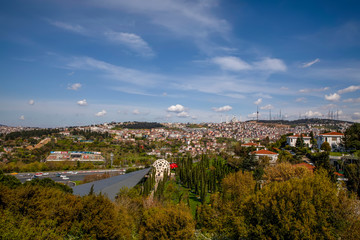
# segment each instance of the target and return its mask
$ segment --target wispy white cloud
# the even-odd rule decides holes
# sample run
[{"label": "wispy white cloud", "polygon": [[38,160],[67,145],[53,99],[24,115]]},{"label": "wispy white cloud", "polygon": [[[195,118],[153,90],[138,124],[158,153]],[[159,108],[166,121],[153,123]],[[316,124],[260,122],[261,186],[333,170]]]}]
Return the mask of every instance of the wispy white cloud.
[{"label": "wispy white cloud", "polygon": [[23,116],[22,114],[19,118],[19,120],[25,120],[24,114]]},{"label": "wispy white cloud", "polygon": [[360,98],[351,98],[347,99],[344,99],[343,102],[348,103],[360,103]]},{"label": "wispy white cloud", "polygon": [[320,62],[320,60],[321,59],[317,58],[315,60],[305,63],[303,63],[301,67],[303,68],[307,68],[311,66],[316,63]]},{"label": "wispy white cloud", "polygon": [[179,113],[178,112],[177,117],[183,118],[186,118],[190,116],[186,111],[183,111]]},{"label": "wispy white cloud", "polygon": [[75,91],[82,87],[83,86],[79,83],[75,83],[70,85],[69,85],[67,89],[71,90],[75,90]]},{"label": "wispy white cloud", "polygon": [[354,112],[351,117],[353,120],[360,120],[360,112]]},{"label": "wispy white cloud", "polygon": [[29,105],[34,105],[35,103],[36,102],[32,99],[31,98],[28,102]]},{"label": "wispy white cloud", "polygon": [[360,85],[356,86],[352,85],[353,86],[350,86],[344,89],[339,90],[338,93],[338,94],[342,94],[352,92],[359,90],[360,90]]},{"label": "wispy white cloud", "polygon": [[259,61],[253,63],[255,69],[260,70],[275,72],[283,72],[287,70],[287,68],[285,64],[281,59],[273,58],[266,57]]},{"label": "wispy white cloud", "polygon": [[260,107],[261,110],[268,110],[273,109],[273,106],[270,104]]},{"label": "wispy white cloud", "polygon": [[86,99],[82,99],[84,100],[80,100],[76,103],[81,106],[86,106],[88,104]]},{"label": "wispy white cloud", "polygon": [[324,88],[310,89],[300,89],[299,92],[302,93],[318,92],[321,92],[329,90],[329,87],[322,87]]},{"label": "wispy white cloud", "polygon": [[305,114],[305,116],[310,118],[315,117],[320,117],[323,115],[321,113],[316,111],[314,112],[310,110],[311,111],[307,111]]},{"label": "wispy white cloud", "polygon": [[59,28],[69,31],[74,32],[80,34],[85,34],[86,32],[86,30],[81,26],[77,24],[64,23],[64,22],[57,21],[53,21],[49,20],[49,23]]},{"label": "wispy white cloud", "polygon": [[305,103],[306,102],[306,98],[302,97],[300,98],[298,98],[294,101],[298,102],[302,102]]},{"label": "wispy white cloud", "polygon": [[104,73],[106,77],[128,83],[143,86],[153,86],[160,81],[165,79],[164,76],[156,74],[143,72],[133,69],[115,65],[89,57],[74,57],[67,63],[67,67],[73,69],[77,69],[93,71],[95,70],[100,71]]},{"label": "wispy white cloud", "polygon": [[336,93],[332,93],[334,94],[325,95],[325,99],[329,101],[337,101],[342,97],[338,94]]},{"label": "wispy white cloud", "polygon": [[258,116],[260,117],[262,115],[260,113],[258,114],[256,112],[254,113],[249,114],[246,116],[250,119],[253,119],[257,117]]},{"label": "wispy white cloud", "polygon": [[217,108],[215,107],[212,108],[213,111],[218,112],[226,112],[232,110],[232,107],[228,105],[225,105],[225,106]]},{"label": "wispy white cloud", "polygon": [[262,98],[257,99],[254,103],[256,105],[258,105],[262,103]]},{"label": "wispy white cloud", "polygon": [[103,110],[99,112],[94,115],[98,117],[105,116],[107,114],[106,110]]},{"label": "wispy white cloud", "polygon": [[134,109],[132,113],[135,115],[139,115],[140,113],[141,112],[137,109]]},{"label": "wispy white cloud", "polygon": [[110,41],[119,44],[123,45],[131,49],[139,54],[139,55],[147,57],[151,57],[155,55],[155,54],[146,41],[145,41],[139,36],[133,33],[117,32],[111,31],[109,31],[104,33],[105,37]]},{"label": "wispy white cloud", "polygon": [[156,27],[160,26],[162,30],[171,32],[172,37],[189,40],[197,46],[201,51],[208,52],[214,51],[218,46],[211,38],[215,36],[226,39],[231,28],[227,21],[217,16],[214,12],[219,5],[214,1],[206,1],[198,0],[190,1],[174,0],[170,1],[166,0],[156,0],[152,1],[132,0],[131,1],[125,0],[107,0],[101,1],[89,0],[89,4],[117,11],[120,13],[130,13],[135,15],[139,15],[148,20],[147,23]]},{"label": "wispy white cloud", "polygon": [[229,28],[228,24],[226,21],[215,16],[212,11],[217,5],[214,1],[198,1],[198,0],[187,2],[189,1],[172,0],[174,1],[160,0],[149,1],[135,0],[130,1],[124,0],[119,0],[115,1],[111,0],[97,1],[92,1],[92,3],[101,7],[115,9],[122,11],[126,11],[139,14],[148,17],[151,23],[162,26],[168,30],[177,34],[189,36],[189,35],[194,34],[196,38],[196,35],[201,35],[212,32],[225,33]]},{"label": "wispy white cloud", "polygon": [[253,63],[248,63],[241,59],[237,57],[231,56],[224,56],[220,57],[216,57],[211,59],[211,62],[216,64],[219,65],[221,69],[225,70],[234,71],[241,71],[248,70],[259,71],[280,72],[286,71],[287,68],[285,64],[281,59],[271,58],[266,57],[259,61],[251,62]]},{"label": "wispy white cloud", "polygon": [[280,90],[284,90],[285,91],[290,89],[287,87],[282,86],[280,89]]},{"label": "wispy white cloud", "polygon": [[177,105],[173,105],[169,107],[168,107],[167,111],[169,112],[173,112],[180,113],[185,111],[185,107],[179,104],[175,104]]},{"label": "wispy white cloud", "polygon": [[210,60],[214,63],[218,65],[224,70],[237,71],[248,70],[252,68],[249,64],[237,57],[230,56],[227,56],[223,57],[216,57]]}]

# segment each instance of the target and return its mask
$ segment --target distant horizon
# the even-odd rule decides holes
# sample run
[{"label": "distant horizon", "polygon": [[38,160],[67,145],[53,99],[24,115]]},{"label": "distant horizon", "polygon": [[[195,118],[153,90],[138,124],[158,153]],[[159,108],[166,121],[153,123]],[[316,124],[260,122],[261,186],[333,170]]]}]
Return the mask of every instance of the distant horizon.
[{"label": "distant horizon", "polygon": [[[198,124],[198,125],[211,123],[214,124],[225,123],[229,123],[232,121],[224,122],[226,121],[220,122],[196,122],[198,123],[190,122],[169,122],[139,121],[111,121],[109,122],[105,122],[92,124],[82,125],[76,125],[56,126],[50,127],[30,126],[13,126],[7,125],[0,123],[0,126],[12,127],[39,128],[60,128],[81,127],[87,127],[91,126],[108,124],[115,123],[130,123],[137,122],[141,123],[143,122],[150,123],[171,124]],[[273,120],[265,119],[260,119],[257,121],[285,121],[292,122],[296,121],[309,120],[324,120],[340,122],[352,123],[356,123],[356,122],[338,119],[317,118],[300,118],[298,119],[291,120],[283,119],[271,119]],[[250,120],[240,121],[243,122],[257,122],[256,118],[255,120]]]},{"label": "distant horizon", "polygon": [[0,122],[5,125],[22,126],[48,126],[89,125],[103,122],[136,120],[155,122],[219,122],[226,117],[235,116],[243,121],[256,118],[258,110],[260,120],[279,115],[291,120],[300,116],[310,118],[327,117],[331,113],[345,121],[360,122],[360,14],[360,2],[350,0],[345,2],[317,0],[311,1],[254,1],[150,0],[146,1],[136,0],[70,1],[14,0],[0,2],[2,53],[0,57]]}]

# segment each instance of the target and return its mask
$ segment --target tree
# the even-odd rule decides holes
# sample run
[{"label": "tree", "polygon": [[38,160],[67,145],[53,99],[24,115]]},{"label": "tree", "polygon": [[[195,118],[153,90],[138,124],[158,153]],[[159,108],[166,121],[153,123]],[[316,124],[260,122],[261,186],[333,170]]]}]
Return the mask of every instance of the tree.
[{"label": "tree", "polygon": [[195,229],[195,223],[193,219],[189,209],[183,205],[176,205],[168,204],[170,205],[159,207],[151,207],[144,210],[142,220],[140,225],[139,234],[141,235],[141,239],[190,239],[193,237]]},{"label": "tree", "polygon": [[222,199],[224,200],[235,201],[240,201],[244,199],[244,198],[254,192],[255,190],[256,181],[255,181],[251,172],[244,172],[238,171],[240,172],[232,173],[230,174],[223,179],[222,184]]},{"label": "tree", "polygon": [[295,146],[298,148],[303,148],[304,146],[304,142],[302,134],[299,135],[301,136],[297,138]]},{"label": "tree", "polygon": [[320,171],[313,176],[309,176],[302,178],[293,178],[288,181],[282,182],[274,182],[266,186],[248,199],[243,208],[244,219],[248,224],[247,231],[243,233],[244,237],[250,239],[337,239],[343,235],[347,230],[346,220],[344,223],[344,215],[343,206],[338,195],[338,190],[336,184],[331,182],[325,171]]},{"label": "tree", "polygon": [[348,181],[346,182],[347,188],[351,191],[355,192],[359,197],[360,195],[360,165],[359,161],[355,161],[355,162],[351,164],[347,164],[345,167],[344,172],[345,177],[348,178]]},{"label": "tree", "polygon": [[312,146],[312,148],[317,148],[317,141],[314,136],[313,131],[311,131],[310,134],[310,142]]},{"label": "tree", "polygon": [[331,147],[329,143],[328,142],[324,142],[324,144],[323,142],[320,149],[326,152],[330,152],[331,151]]},{"label": "tree", "polygon": [[0,170],[0,184],[2,184],[10,188],[14,188],[20,186],[21,184],[20,179],[19,181],[16,177],[9,175],[7,175],[3,174],[2,170]]},{"label": "tree", "polygon": [[344,144],[346,149],[349,149],[360,150],[360,123],[355,123],[349,127],[345,132],[344,137]]},{"label": "tree", "polygon": [[274,166],[268,166],[265,170],[265,178],[268,184],[269,183],[275,181],[287,181],[293,178],[302,178],[306,176],[310,176],[313,172],[311,171],[305,167],[299,166],[295,166],[289,163],[280,163]]}]

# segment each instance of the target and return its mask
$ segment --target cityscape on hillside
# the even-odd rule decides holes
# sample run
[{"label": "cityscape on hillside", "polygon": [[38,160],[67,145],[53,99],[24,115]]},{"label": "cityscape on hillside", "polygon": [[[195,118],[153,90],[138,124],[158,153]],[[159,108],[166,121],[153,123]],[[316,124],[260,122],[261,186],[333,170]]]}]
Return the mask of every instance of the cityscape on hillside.
[{"label": "cityscape on hillside", "polygon": [[303,239],[356,240],[360,237],[360,1],[312,0],[256,0],[83,0],[77,1],[11,0],[0,3],[0,239],[9,240],[88,240],[214,240]]}]

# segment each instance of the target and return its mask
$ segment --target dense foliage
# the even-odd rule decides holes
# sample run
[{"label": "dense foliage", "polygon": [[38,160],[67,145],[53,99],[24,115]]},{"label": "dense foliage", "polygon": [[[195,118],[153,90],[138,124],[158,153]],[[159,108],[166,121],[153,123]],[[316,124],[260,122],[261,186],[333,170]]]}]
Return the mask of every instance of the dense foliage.
[{"label": "dense foliage", "polygon": [[19,138],[25,138],[36,137],[40,137],[44,136],[51,135],[54,133],[59,133],[59,129],[34,129],[36,130],[20,131],[16,132],[12,132],[8,134],[5,136],[5,140],[13,140]]},{"label": "dense foliage", "polygon": [[116,125],[115,128],[119,129],[123,128],[134,129],[149,129],[165,127],[161,124],[156,122],[126,122],[121,125]]},{"label": "dense foliage", "polygon": [[348,128],[345,132],[344,137],[344,142],[346,149],[355,150],[360,150],[360,123],[354,123],[353,125]]}]

